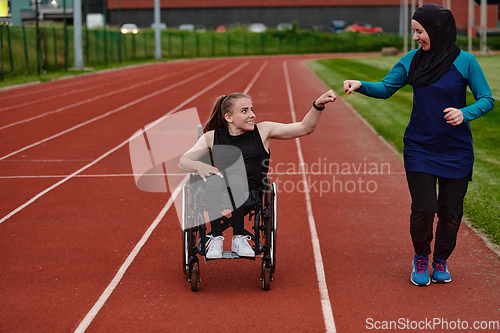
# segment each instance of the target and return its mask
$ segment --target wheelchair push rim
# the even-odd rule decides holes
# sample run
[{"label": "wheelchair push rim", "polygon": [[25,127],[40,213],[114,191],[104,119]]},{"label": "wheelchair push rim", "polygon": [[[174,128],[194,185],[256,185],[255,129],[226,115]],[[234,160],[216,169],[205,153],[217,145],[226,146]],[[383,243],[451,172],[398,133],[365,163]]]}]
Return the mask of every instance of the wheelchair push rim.
[{"label": "wheelchair push rim", "polygon": [[187,199],[186,201],[187,186],[185,183],[182,190],[182,224],[181,224],[183,235],[183,273],[187,275],[188,267],[188,260],[189,256],[188,249],[188,233],[186,229],[187,221],[186,222],[187,215],[186,217],[187,211]]},{"label": "wheelchair push rim", "polygon": [[269,263],[268,265],[271,270],[271,273],[274,273],[276,269],[276,242],[277,220],[277,205],[276,186],[274,182],[269,189],[267,189],[264,196],[264,202],[267,212],[265,217],[266,221],[264,221],[265,229],[262,235],[265,240],[265,249],[264,258],[269,258]]}]

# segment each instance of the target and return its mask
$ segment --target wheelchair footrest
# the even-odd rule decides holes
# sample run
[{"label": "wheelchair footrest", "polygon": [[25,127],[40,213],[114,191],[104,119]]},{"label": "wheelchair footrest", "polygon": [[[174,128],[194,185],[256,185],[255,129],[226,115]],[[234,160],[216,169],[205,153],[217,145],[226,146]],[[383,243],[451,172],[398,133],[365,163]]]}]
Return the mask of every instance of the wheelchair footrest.
[{"label": "wheelchair footrest", "polygon": [[231,251],[224,251],[222,255],[222,259],[248,259],[255,260],[255,257],[244,257],[240,256],[236,253]]}]

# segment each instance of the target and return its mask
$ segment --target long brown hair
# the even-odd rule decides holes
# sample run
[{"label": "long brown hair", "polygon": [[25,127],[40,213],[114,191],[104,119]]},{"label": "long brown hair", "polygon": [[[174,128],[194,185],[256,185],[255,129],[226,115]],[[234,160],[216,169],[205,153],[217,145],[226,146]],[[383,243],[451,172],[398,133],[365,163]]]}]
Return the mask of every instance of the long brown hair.
[{"label": "long brown hair", "polygon": [[229,127],[225,118],[226,113],[232,113],[234,104],[237,99],[243,98],[247,98],[251,100],[250,96],[242,93],[231,93],[233,94],[219,96],[213,105],[211,113],[207,121],[203,127],[203,133],[220,128],[224,129]]}]

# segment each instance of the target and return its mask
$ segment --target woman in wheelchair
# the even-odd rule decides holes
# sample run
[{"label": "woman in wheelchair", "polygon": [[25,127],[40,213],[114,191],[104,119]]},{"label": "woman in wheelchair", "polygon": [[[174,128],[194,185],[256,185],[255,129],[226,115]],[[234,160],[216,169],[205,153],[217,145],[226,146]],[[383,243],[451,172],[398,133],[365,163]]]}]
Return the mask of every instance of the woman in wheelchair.
[{"label": "woman in wheelchair", "polygon": [[[222,258],[223,246],[223,234],[221,216],[222,199],[221,195],[227,188],[227,180],[231,185],[231,193],[236,197],[242,193],[249,194],[262,189],[267,175],[267,167],[270,155],[269,148],[272,139],[287,140],[307,135],[313,132],[320,119],[323,110],[326,104],[335,101],[336,96],[331,89],[314,101],[310,110],[300,122],[286,124],[268,121],[257,123],[251,98],[247,95],[242,93],[233,93],[229,95],[219,97],[214,104],[209,118],[203,127],[203,134],[194,146],[180,158],[179,169],[184,172],[196,172],[205,182],[205,198],[209,218],[211,222],[211,234],[207,249],[206,258],[211,259]],[[255,253],[247,241],[252,238],[244,235],[244,225],[245,205],[234,206],[234,202],[238,199],[234,197],[232,201],[234,209],[231,217],[233,229],[232,250],[241,257],[254,257]],[[236,147],[243,158],[244,166],[224,179],[224,172],[221,167],[224,162],[214,164],[214,159],[218,159],[219,153],[215,153],[218,146],[223,147],[231,146]],[[211,161],[206,158],[207,152],[211,152]],[[232,157],[230,161],[234,162],[236,158]]]}]

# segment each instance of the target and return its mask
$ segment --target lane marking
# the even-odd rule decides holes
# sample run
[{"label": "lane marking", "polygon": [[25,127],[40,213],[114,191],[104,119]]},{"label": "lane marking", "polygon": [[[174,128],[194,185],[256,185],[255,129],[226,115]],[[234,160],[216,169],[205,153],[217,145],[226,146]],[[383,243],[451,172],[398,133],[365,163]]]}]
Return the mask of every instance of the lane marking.
[{"label": "lane marking", "polygon": [[5,216],[0,220],[0,224],[4,222],[25,208],[30,205],[44,195],[48,193],[59,186],[63,184],[80,173],[84,171],[114,152],[128,143],[128,139],[99,157],[95,160],[56,183],[42,191],[26,202]]},{"label": "lane marking", "polygon": [[30,163],[34,162],[38,163],[42,162],[46,162],[50,163],[55,162],[89,162],[93,160],[91,159],[29,159],[31,160],[26,159],[26,160],[21,159],[19,160],[5,160],[1,162],[4,163]]},{"label": "lane marking", "polygon": [[[353,114],[373,133],[381,140],[383,144],[387,146],[390,150],[402,160],[404,158],[403,157],[402,153],[398,152],[395,147],[395,146],[392,145],[377,132],[372,125],[355,110],[350,103],[349,103],[344,99],[342,99],[342,101]],[[339,96],[336,92],[334,93],[338,96]]]},{"label": "lane marking", "polygon": [[[182,187],[178,186],[165,206],[152,224],[131,253],[125,262],[120,268],[118,272],[98,300],[79,325],[75,331],[75,333],[84,333],[86,330],[112,293],[123,277],[126,271],[151,234],[167,212],[170,207],[171,207]],[[224,80],[221,78],[202,91],[207,91]],[[182,184],[188,181],[189,174],[183,179]],[[187,101],[178,106],[179,110],[183,104],[187,104]],[[247,62],[238,68],[246,66],[249,62]],[[200,92],[192,96],[199,96],[201,92]]]},{"label": "lane marking", "polygon": [[[310,230],[314,256],[319,289],[321,297],[321,302],[323,313],[326,330],[326,332],[336,332],[336,329],[331,306],[322,258],[319,240],[316,229],[309,192],[309,188],[306,176],[303,173],[302,181],[304,182],[306,190],[304,192],[306,203]],[[287,65],[287,61],[283,61],[283,67],[288,95],[289,104],[293,122],[297,121],[296,116]],[[297,151],[301,168],[305,165],[299,138],[295,139],[297,147]]]},{"label": "lane marking", "polygon": [[[75,331],[75,333],[84,333],[95,317],[111,295],[114,290],[118,285],[135,258],[145,244],[148,239],[171,207],[183,186],[178,186],[174,192],[158,215],[129,255],[116,274],[94,305],[84,318]],[[181,182],[184,183],[190,178],[188,173]]]},{"label": "lane marking", "polygon": [[[373,175],[368,173],[359,173],[350,175],[346,175],[339,173],[323,174],[319,174],[308,172],[296,172],[292,173],[280,174],[272,173],[268,173],[269,175],[286,176],[294,176],[298,175],[317,176],[317,177],[324,176],[347,176],[345,177],[354,176],[378,176],[405,175],[405,172],[393,172],[382,174]],[[155,177],[159,176],[163,176],[166,174],[89,174],[87,175],[75,175],[74,178],[95,178],[118,177],[133,177],[140,176],[147,177],[151,176]],[[33,179],[56,178],[64,178],[70,175],[15,175],[13,176],[0,176],[0,179]],[[184,173],[180,174],[174,173],[167,173],[166,176],[177,176],[184,175]]]},{"label": "lane marking", "polygon": [[[129,69],[133,70],[139,67],[136,65],[131,65],[118,68],[112,68],[78,75],[74,75],[66,77],[63,77],[41,86],[39,81],[4,87],[0,88],[0,101],[4,101],[8,99],[12,99],[21,97],[25,98],[30,95],[53,91],[59,89],[63,86],[66,90],[68,87],[82,85],[90,83],[94,83],[97,81],[104,81],[112,79],[118,79],[125,76],[128,77],[132,76],[137,77],[148,75],[149,72],[155,72],[154,68],[145,72],[140,72],[140,74],[132,73],[133,75],[124,70]],[[13,94],[14,91],[18,94]],[[38,85],[35,87],[28,87]]]},{"label": "lane marking", "polygon": [[51,100],[65,97],[70,95],[88,91],[120,83],[121,82],[105,82],[103,83],[83,88],[75,89],[57,95],[55,94],[34,100],[30,100],[19,104],[9,106],[2,108],[0,108],[0,112],[2,112],[34,104]]},{"label": "lane marking", "polygon": [[[185,69],[163,75],[159,77],[142,82],[119,89],[84,100],[68,105],[59,108],[54,110],[48,111],[44,113],[11,123],[3,126],[0,126],[0,130],[2,130],[38,119],[76,107],[104,98],[120,93],[125,92],[149,84],[192,70],[192,69],[201,66],[193,66]],[[219,68],[225,66],[225,64],[215,66]],[[27,105],[32,102],[24,103]],[[62,94],[57,97],[63,96]],[[210,69],[214,71],[214,68]],[[89,88],[94,89],[95,87]],[[40,100],[35,102],[42,101]]]},{"label": "lane marking", "polygon": [[131,106],[135,105],[148,99],[154,97],[167,91],[182,85],[191,81],[199,77],[209,73],[215,71],[225,64],[221,64],[223,65],[216,66],[206,71],[197,74],[193,76],[182,81],[176,83],[135,100],[98,116],[76,125],[72,127],[51,136],[29,145],[24,147],[4,156],[0,157],[0,161],[8,158],[19,153],[34,147],[58,137],[71,132],[79,128],[104,118],[113,114],[121,111]]},{"label": "lane marking", "polygon": [[[124,146],[128,144],[129,139],[127,139],[117,146],[108,151],[92,162],[81,168],[65,178],[41,192],[5,216],[0,220],[0,224],[4,222],[25,208],[30,205],[38,199],[69,180],[97,163],[112,153]],[[177,111],[196,97],[202,93],[200,92],[205,92],[215,86],[222,82],[243,68],[247,66],[249,62],[247,61],[233,70],[228,73],[221,78],[216,81],[209,86],[177,106],[177,107],[169,112],[165,117]],[[144,97],[138,100],[144,100],[147,96],[151,96],[156,93],[154,93]]]},{"label": "lane marking", "polygon": [[[46,84],[43,89],[37,89],[40,87],[41,81],[32,82],[10,86],[0,88],[0,101],[4,101],[10,99],[20,98],[25,98],[30,95],[52,91],[55,89],[59,89],[58,83],[61,82],[53,81]],[[59,80],[64,83],[64,89],[75,85],[87,84],[84,82],[66,82],[61,80],[68,80],[74,78],[73,76],[66,78],[60,78]],[[21,92],[17,94],[11,94],[14,92]],[[29,87],[33,85],[35,87]]]},{"label": "lane marking", "polygon": [[268,63],[268,61],[265,61],[261,66],[257,72],[254,76],[250,83],[248,85],[243,92],[244,94],[248,94],[248,92],[254,84],[258,78],[261,74]]}]

